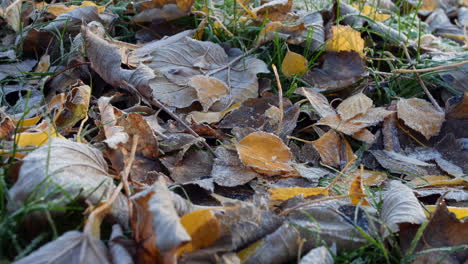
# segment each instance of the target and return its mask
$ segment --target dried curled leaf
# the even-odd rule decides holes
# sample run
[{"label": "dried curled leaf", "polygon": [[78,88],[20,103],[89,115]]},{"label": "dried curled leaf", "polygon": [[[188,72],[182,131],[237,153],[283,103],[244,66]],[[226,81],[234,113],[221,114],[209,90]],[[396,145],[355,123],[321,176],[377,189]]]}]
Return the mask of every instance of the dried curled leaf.
[{"label": "dried curled leaf", "polygon": [[294,52],[288,51],[285,56],[282,63],[282,67],[281,68],[283,73],[287,76],[291,76],[297,74],[302,75],[307,69],[308,62],[306,58],[299,54]]},{"label": "dried curled leaf", "polygon": [[218,79],[206,76],[200,75],[196,75],[190,78],[189,85],[191,86],[196,90],[199,102],[201,103],[204,111],[208,111],[211,106],[217,101],[221,99],[221,98],[229,93],[229,89],[226,84]]},{"label": "dried curled leaf", "polygon": [[[406,186],[399,181],[394,180],[390,182],[389,189],[385,193],[383,199],[382,213],[381,217],[391,232],[399,232],[399,224],[405,223],[418,224],[423,223],[426,219],[423,208],[421,206],[410,188]],[[387,234],[389,230],[385,230],[385,234]]]},{"label": "dried curled leaf", "polygon": [[277,188],[269,189],[270,195],[270,199],[275,200],[282,200],[282,201],[290,199],[298,195],[302,195],[304,197],[314,196],[321,195],[328,196],[328,190],[327,188],[319,187],[312,188],[294,187],[287,187],[283,188]]},{"label": "dried curled leaf", "polygon": [[335,167],[339,167],[342,163],[342,159],[344,164],[350,161],[353,157],[353,153],[351,148],[349,144],[346,140],[341,138],[340,135],[333,130],[329,130],[328,132],[323,135],[318,139],[312,142],[312,144],[319,153],[322,161],[326,164]]},{"label": "dried curled leaf", "polygon": [[362,176],[363,175],[359,174],[354,179],[350,186],[349,192],[350,196],[350,200],[353,205],[357,205],[360,204],[363,206],[368,206],[370,205],[364,197],[365,196],[366,196],[363,189],[363,183]]},{"label": "dried curled leaf", "polygon": [[407,126],[419,132],[424,135],[427,140],[434,136],[438,135],[443,123],[445,120],[445,114],[442,112],[440,112],[436,109],[428,102],[424,100],[416,98],[406,99],[401,98],[397,104],[397,110],[398,118],[403,120]]},{"label": "dried curled leaf", "polygon": [[285,175],[294,174],[295,170],[288,164],[292,159],[292,155],[288,147],[284,144],[280,138],[272,134],[264,132],[254,132],[245,137],[239,142],[236,145],[237,151],[243,164],[253,169],[259,173],[270,176],[277,175]]}]

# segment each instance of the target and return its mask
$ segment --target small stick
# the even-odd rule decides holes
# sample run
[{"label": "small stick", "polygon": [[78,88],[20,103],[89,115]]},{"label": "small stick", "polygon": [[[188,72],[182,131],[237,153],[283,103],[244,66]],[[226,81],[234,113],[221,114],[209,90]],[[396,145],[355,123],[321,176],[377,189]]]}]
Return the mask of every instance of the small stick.
[{"label": "small stick", "polygon": [[139,136],[134,134],[130,155],[127,166],[125,167],[123,172],[122,173],[122,177],[121,177],[127,197],[130,197],[131,195],[130,187],[128,182],[130,173],[131,167],[134,161],[136,150],[138,144]]},{"label": "small stick", "polygon": [[249,55],[258,48],[256,47],[249,50],[243,54],[235,58],[230,62],[224,66],[214,70],[214,71],[211,72],[206,74],[206,76],[210,76],[215,74],[230,67],[234,64],[238,62],[241,59]]},{"label": "small stick", "polygon": [[454,68],[468,64],[468,61],[463,61],[458,63],[452,64],[439,66],[421,69],[398,69],[392,70],[392,73],[423,73],[435,71],[445,70],[449,69]]},{"label": "small stick", "polygon": [[291,139],[299,141],[304,143],[313,144],[313,141],[306,140],[302,139],[292,136],[287,136],[288,139]]},{"label": "small stick", "polygon": [[[414,72],[416,75],[421,86],[431,102],[438,111],[443,112],[444,112],[443,110],[438,104],[428,89],[424,82],[420,76],[418,72]],[[405,44],[401,43],[403,44],[401,44],[404,50],[404,52],[407,58],[410,62],[412,61],[411,57]],[[413,70],[416,70],[415,66],[413,64],[412,66]]]},{"label": "small stick", "polygon": [[326,189],[330,189],[338,180],[344,173],[353,163],[356,159],[356,157],[355,157],[349,161],[346,165],[332,181],[326,187]]},{"label": "small stick", "polygon": [[124,83],[148,102],[148,103],[161,109],[169,115],[187,129],[189,133],[198,138],[199,138],[202,144],[217,158],[219,158],[219,157],[209,145],[210,144],[206,143],[205,139],[200,136],[187,124],[175,114],[171,111],[165,106],[156,99],[154,98],[147,98],[142,94],[132,85],[127,82],[124,81]]},{"label": "small stick", "polygon": [[283,98],[283,93],[281,84],[278,72],[276,67],[273,63],[272,66],[275,76],[278,87],[278,91],[279,103],[280,114],[277,131],[276,133],[279,137],[280,136],[283,124],[284,113]]}]

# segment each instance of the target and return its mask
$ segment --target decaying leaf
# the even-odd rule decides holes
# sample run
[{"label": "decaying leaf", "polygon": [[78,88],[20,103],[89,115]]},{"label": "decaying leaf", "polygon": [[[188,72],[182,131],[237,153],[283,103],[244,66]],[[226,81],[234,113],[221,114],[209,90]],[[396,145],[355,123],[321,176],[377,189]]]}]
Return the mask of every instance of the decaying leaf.
[{"label": "decaying leaf", "polygon": [[320,89],[328,91],[338,91],[357,82],[369,74],[365,68],[365,64],[358,52],[340,51],[342,52],[326,52],[320,57],[320,61],[322,61],[321,67],[309,71],[305,74],[304,79],[313,86]]},{"label": "decaying leaf", "polygon": [[15,135],[15,142],[19,147],[36,146],[41,146],[47,143],[50,139],[55,138],[63,138],[55,129],[54,125],[44,120],[39,124],[33,127],[31,127],[24,131]]},{"label": "decaying leaf", "polygon": [[43,9],[47,12],[55,16],[59,16],[60,15],[81,7],[90,6],[96,6],[98,9],[99,13],[103,12],[105,10],[105,6],[97,6],[94,2],[90,1],[83,1],[80,6],[74,5],[54,4],[48,4],[45,2],[38,2],[34,3],[34,4],[37,9]]},{"label": "decaying leaf", "polygon": [[416,186],[417,187],[426,187],[445,186],[467,186],[468,182],[464,180],[461,178],[453,178],[446,176],[442,176],[430,175],[428,176],[424,176],[413,179],[410,183]]},{"label": "decaying leaf", "polygon": [[295,174],[295,170],[288,164],[292,159],[292,155],[288,147],[282,142],[280,138],[272,134],[263,132],[254,132],[244,138],[236,144],[237,151],[243,164],[251,168],[257,172],[268,176],[279,175],[288,175]]},{"label": "decaying leaf", "polygon": [[311,89],[303,88],[301,88],[297,93],[302,95],[306,97],[312,106],[312,107],[317,113],[321,118],[325,117],[329,115],[336,114],[335,110],[331,107],[326,98],[326,97],[319,93]]},{"label": "decaying leaf", "polygon": [[135,6],[138,13],[132,18],[136,22],[146,22],[166,20],[171,20],[179,18],[188,15],[192,6],[194,2],[193,0],[140,0],[135,3]]},{"label": "decaying leaf", "polygon": [[[365,232],[369,232],[371,228],[369,221],[363,211],[347,204],[332,202],[321,203],[322,206],[315,205],[301,209],[288,217],[288,221],[274,232],[257,242],[254,248],[245,258],[244,263],[255,264],[278,263],[284,263],[295,260],[300,249],[307,251],[318,246],[325,244],[330,246],[335,243],[338,251],[343,250],[351,250],[359,247],[367,241],[356,229],[356,225],[361,227]],[[305,238],[305,243],[300,241]],[[311,221],[310,216],[315,220]]]},{"label": "decaying leaf", "polygon": [[274,21],[281,20],[283,20],[291,9],[293,4],[293,0],[272,0],[252,10],[252,12],[262,19],[267,18]]},{"label": "decaying leaf", "polygon": [[219,147],[215,150],[219,158],[214,159],[213,167],[211,173],[211,175],[216,183],[221,186],[225,186],[230,187],[244,184],[252,180],[259,175],[253,170],[243,165],[240,160],[238,154],[234,151],[223,147]]},{"label": "decaying leaf", "polygon": [[307,69],[308,60],[299,54],[294,52],[288,51],[285,56],[282,63],[282,67],[281,68],[283,73],[287,76],[291,76],[297,74],[302,75]]},{"label": "decaying leaf", "polygon": [[2,6],[0,9],[0,17],[2,17],[15,32],[20,32],[21,28],[21,22],[22,16],[21,18],[22,2],[24,1],[7,0],[6,1],[2,1]]},{"label": "decaying leaf", "polygon": [[[364,169],[362,172],[362,184],[366,186],[377,186],[379,185],[387,179],[387,174],[384,172],[376,171],[372,171]],[[359,169],[355,169],[349,172],[346,172],[347,175],[354,178],[361,174],[361,172]]]},{"label": "decaying leaf", "polygon": [[[421,238],[417,242],[412,253],[414,254],[412,260],[416,263],[420,264],[425,263],[436,263],[443,260],[443,263],[462,263],[468,259],[468,249],[465,248],[468,243],[468,222],[457,219],[456,215],[449,211],[445,202],[443,199],[439,199],[435,212],[431,214],[428,225],[424,229]],[[412,230],[410,226],[410,230],[405,230],[406,234],[403,234],[400,239],[402,245],[402,249],[408,254],[408,250],[412,244],[411,238],[410,236],[416,233],[416,230]],[[450,252],[446,252],[442,250],[436,250],[439,248],[458,247],[456,246],[465,246],[459,250]]]},{"label": "decaying leaf", "polygon": [[[38,188],[43,191],[42,199],[55,202],[62,205],[66,204],[77,196],[83,199],[86,199],[95,204],[109,196],[115,187],[112,178],[108,176],[107,169],[107,164],[99,151],[87,145],[63,139],[52,139],[50,143],[39,148],[31,152],[24,158],[17,182],[10,188],[9,192],[12,199],[8,206],[9,210],[15,210],[25,202]],[[119,199],[114,204],[112,213],[119,219],[126,219],[128,212],[124,206],[126,204],[119,195]],[[57,189],[58,187],[62,190],[66,190],[66,195]]]},{"label": "decaying leaf", "polygon": [[348,120],[360,114],[363,114],[367,112],[373,105],[373,101],[368,97],[362,93],[358,93],[358,94],[352,96],[348,98],[338,105],[337,109],[336,109],[342,120]]},{"label": "decaying leaf", "polygon": [[390,151],[380,150],[372,150],[370,151],[377,160],[381,166],[392,171],[401,173],[406,174],[410,176],[418,175],[420,176],[428,174],[428,169],[433,166],[433,165],[414,158],[409,157],[402,154]]},{"label": "decaying leaf", "polygon": [[179,216],[189,212],[193,209],[187,206],[188,203],[182,198],[168,190],[164,179],[160,177],[152,187],[134,195],[130,199],[134,207],[134,213],[131,220],[132,229],[134,230],[133,236],[135,240],[139,245],[136,253],[137,263],[145,263],[164,258],[170,259],[175,257],[176,251],[183,245],[192,239],[185,229],[180,221]]},{"label": "decaying leaf", "polygon": [[[458,219],[462,220],[468,217],[468,208],[464,207],[459,207],[447,206],[447,210],[455,215]],[[437,209],[437,205],[425,205],[425,209],[429,210],[429,213],[434,213]]]},{"label": "decaying leaf", "polygon": [[445,119],[445,113],[440,112],[436,109],[428,102],[421,99],[416,98],[406,99],[401,98],[397,104],[397,110],[398,118],[403,120],[407,126],[419,132],[424,135],[426,139],[430,139],[433,136],[438,135],[439,132]]},{"label": "decaying leaf", "polygon": [[178,161],[178,155],[166,156],[161,160],[165,167],[167,167],[170,172],[170,176],[176,183],[180,183],[182,184],[199,180],[203,178],[208,177],[211,175],[213,163],[213,158],[211,154],[207,152],[200,150],[189,150],[181,161]]},{"label": "decaying leaf", "polygon": [[335,167],[340,167],[340,166],[348,163],[352,159],[354,155],[349,143],[336,132],[334,130],[330,130],[318,139],[311,143],[320,155],[322,162],[328,165]]},{"label": "decaying leaf", "polygon": [[363,206],[368,206],[370,205],[368,201],[364,198],[365,194],[363,188],[363,181],[361,173],[354,178],[354,179],[350,186],[349,192],[350,198],[350,200],[353,205],[357,205],[359,204]]},{"label": "decaying leaf", "polygon": [[426,219],[423,208],[422,207],[413,193],[411,189],[400,182],[395,180],[390,182],[388,190],[384,193],[381,218],[385,223],[389,230],[385,229],[383,234],[387,235],[389,231],[394,232],[398,232],[400,229],[399,225],[404,223],[417,224],[423,223]]},{"label": "decaying leaf", "polygon": [[464,93],[464,95],[462,97],[458,102],[451,106],[448,112],[448,116],[451,117],[459,119],[463,119],[463,118],[467,119],[468,117],[468,91]]},{"label": "decaying leaf", "polygon": [[201,103],[204,111],[208,111],[211,106],[217,101],[229,93],[229,89],[226,84],[218,79],[201,75],[195,75],[190,79],[189,84],[191,86],[195,89],[198,97],[199,102]]},{"label": "decaying leaf", "polygon": [[369,108],[367,112],[363,114],[360,114],[348,120],[342,120],[339,114],[329,115],[323,118],[316,123],[318,125],[326,125],[336,130],[352,136],[359,140],[362,140],[368,143],[372,143],[374,140],[374,136],[370,132],[365,130],[366,127],[373,126],[384,120],[384,118],[393,113],[392,111],[388,111],[381,107],[374,108]]},{"label": "decaying leaf", "polygon": [[211,245],[218,240],[221,235],[221,226],[218,220],[212,210],[208,209],[203,209],[194,211],[183,216],[180,220],[185,229],[191,237],[191,241],[185,245],[178,249],[177,254],[180,255],[185,253],[189,253],[199,249],[207,247]]},{"label": "decaying leaf", "polygon": [[327,188],[319,187],[313,188],[291,187],[286,187],[284,188],[279,188],[269,189],[270,195],[270,199],[275,200],[282,200],[282,201],[290,199],[298,195],[302,195],[305,198],[310,196],[314,196],[321,195],[328,196],[328,190]]},{"label": "decaying leaf", "polygon": [[363,15],[367,16],[377,21],[384,21],[390,18],[392,16],[389,14],[385,14],[380,12],[375,8],[369,5],[367,5],[353,4],[352,6],[357,9],[361,11]]},{"label": "decaying leaf", "polygon": [[324,246],[320,246],[311,250],[301,258],[301,260],[299,264],[333,264],[334,260],[328,249]]}]

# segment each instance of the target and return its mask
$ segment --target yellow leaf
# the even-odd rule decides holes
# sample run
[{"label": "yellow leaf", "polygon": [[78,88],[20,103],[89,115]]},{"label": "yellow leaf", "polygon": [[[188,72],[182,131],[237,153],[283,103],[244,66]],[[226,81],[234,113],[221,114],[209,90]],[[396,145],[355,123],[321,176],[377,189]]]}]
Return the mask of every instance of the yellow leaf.
[{"label": "yellow leaf", "polygon": [[241,261],[241,263],[245,263],[243,262],[245,261],[256,252],[256,250],[262,246],[263,246],[264,242],[264,240],[262,239],[250,244],[250,245],[239,252],[238,251],[237,255]]},{"label": "yellow leaf", "polygon": [[377,21],[384,21],[390,18],[392,16],[389,14],[384,14],[379,12],[378,10],[371,6],[367,5],[361,6],[363,5],[353,4],[352,6],[361,11],[363,15],[367,16]]},{"label": "yellow leaf", "polygon": [[18,127],[28,127],[36,125],[42,117],[41,115],[38,115],[31,118],[19,120],[16,120],[12,119],[13,123]]},{"label": "yellow leaf", "polygon": [[188,243],[184,245],[177,250],[177,255],[179,256],[184,253],[189,253],[199,249],[207,247],[211,245],[218,240],[221,234],[221,226],[215,215],[211,209],[202,209],[195,211],[191,212],[181,217],[181,223],[184,227],[189,235],[190,235],[192,240]]},{"label": "yellow leaf", "polygon": [[[352,204],[357,205],[360,203],[364,206],[369,206],[370,204],[365,200],[364,196],[366,196],[363,190],[362,181],[362,177],[360,173],[358,176],[356,176],[352,183],[351,183],[349,191],[350,196],[350,200]],[[359,195],[354,195],[357,194]],[[361,202],[362,199],[362,204]]]},{"label": "yellow leaf", "polygon": [[209,110],[209,109],[215,102],[220,100],[221,98],[229,93],[229,89],[225,83],[219,79],[202,75],[194,75],[190,80],[188,84],[196,90],[197,95],[198,99],[202,106],[205,112]]},{"label": "yellow leaf", "polygon": [[[463,219],[467,217],[468,217],[468,208],[464,207],[455,207],[447,206],[447,208],[450,212],[455,214],[455,216],[459,219]],[[437,206],[435,205],[425,205],[425,208],[431,213],[432,213],[436,210]],[[428,217],[429,215],[429,214],[426,210],[425,212]]]},{"label": "yellow leaf", "polygon": [[60,134],[57,133],[54,127],[46,122],[44,121],[38,125],[34,128],[18,134],[15,137],[15,142],[19,147],[34,146],[41,146],[47,143],[50,138],[54,138],[58,137],[63,138]]},{"label": "yellow leaf", "polygon": [[106,6],[100,6],[96,5],[93,1],[83,1],[81,5],[77,6],[78,5],[73,5],[55,4],[47,5],[47,3],[43,2],[34,3],[37,9],[41,9],[45,8],[45,11],[55,16],[58,16],[78,8],[89,6],[96,6],[99,13],[101,13],[105,10]]},{"label": "yellow leaf", "polygon": [[44,54],[46,55],[41,56],[40,60],[39,61],[37,66],[35,67],[34,72],[43,73],[47,72],[50,66],[50,55]]},{"label": "yellow leaf", "polygon": [[[387,179],[387,175],[383,172],[377,171],[365,170],[365,168],[362,172],[363,182],[362,180],[363,185],[368,186],[376,186],[382,183],[383,181]],[[355,169],[350,172],[347,173],[347,175],[354,178],[355,177],[359,176],[360,174],[361,173],[359,169]]]},{"label": "yellow leaf", "polygon": [[300,187],[287,187],[283,188],[277,188],[269,189],[270,194],[270,198],[274,200],[287,200],[292,198],[298,195],[302,195],[305,197],[320,195],[323,195],[328,196],[328,189],[323,187],[308,188]]},{"label": "yellow leaf", "polygon": [[332,27],[332,31],[331,38],[327,40],[325,47],[325,51],[332,51],[336,52],[345,51],[353,51],[358,53],[363,57],[364,41],[360,35],[360,33],[349,26],[338,25]]},{"label": "yellow leaf", "polygon": [[306,58],[299,54],[294,52],[288,51],[285,56],[282,63],[282,72],[287,76],[291,76],[296,74],[303,75],[307,69],[308,62]]},{"label": "yellow leaf", "polygon": [[291,176],[291,174],[297,174],[295,170],[288,164],[292,160],[292,155],[288,147],[284,144],[280,138],[272,134],[264,132],[254,132],[243,138],[236,146],[239,156],[243,164],[253,169],[259,173],[270,176],[279,175],[284,175]]},{"label": "yellow leaf", "polygon": [[418,187],[425,187],[444,186],[468,186],[468,182],[460,178],[453,178],[446,176],[428,175],[430,176],[425,176],[416,178],[411,181],[410,183]]}]

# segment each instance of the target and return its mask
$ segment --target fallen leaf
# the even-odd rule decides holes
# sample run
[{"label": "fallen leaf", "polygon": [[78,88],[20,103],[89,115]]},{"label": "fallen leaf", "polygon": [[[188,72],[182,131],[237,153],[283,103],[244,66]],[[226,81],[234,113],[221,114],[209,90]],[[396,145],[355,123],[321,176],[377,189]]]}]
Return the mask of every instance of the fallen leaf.
[{"label": "fallen leaf", "polygon": [[[363,189],[362,176],[363,175],[359,174],[354,179],[350,186],[349,192],[350,198],[350,200],[353,205],[357,205],[359,204],[363,206],[370,206],[369,202],[364,198],[366,195]],[[354,194],[358,194],[360,196],[358,196]]]},{"label": "fallen leaf", "polygon": [[10,0],[5,0],[7,1],[2,1],[2,6],[0,9],[0,17],[1,17],[6,20],[7,24],[16,32],[20,32],[22,27],[21,19],[22,19],[22,1]]},{"label": "fallen leaf", "polygon": [[341,51],[341,52],[324,52],[320,58],[321,65],[320,68],[315,68],[307,72],[304,76],[304,80],[311,84],[314,87],[330,92],[342,90],[346,87],[354,84],[368,75],[364,62],[358,52]]},{"label": "fallen leaf", "polygon": [[[23,164],[20,170],[17,182],[10,188],[9,193],[12,199],[7,208],[11,211],[18,209],[28,199],[31,194],[35,193],[38,189],[42,190],[42,199],[62,205],[77,197],[88,200],[95,205],[104,198],[108,197],[115,188],[112,178],[108,176],[107,169],[107,164],[99,151],[87,145],[63,139],[52,139],[50,143],[39,148],[29,153],[23,160]],[[123,200],[123,196],[119,196],[117,202],[115,202],[111,213],[124,223],[128,217],[128,211]],[[57,191],[58,188],[66,192]]]},{"label": "fallen leaf", "polygon": [[[414,263],[436,263],[443,260],[443,263],[461,263],[468,258],[468,251],[465,247],[460,250],[447,252],[435,249],[463,246],[468,245],[468,222],[457,219],[455,214],[451,213],[448,209],[444,199],[439,199],[435,212],[431,214],[428,225],[423,230],[421,238],[413,244],[411,235],[416,234],[416,230],[412,230],[409,226],[409,230],[405,230],[405,233],[400,235],[400,241],[403,252],[412,254],[409,258]],[[408,249],[414,245],[414,252],[408,252]]]},{"label": "fallen leaf", "polygon": [[170,175],[173,180],[177,183],[183,184],[194,181],[199,180],[205,177],[209,177],[211,175],[213,163],[213,157],[210,153],[200,150],[189,150],[181,161],[178,161],[178,155],[166,156],[161,159],[164,166],[170,171]]},{"label": "fallen leaf", "polygon": [[130,253],[127,248],[126,248],[118,241],[125,238],[121,226],[117,224],[113,224],[115,225],[112,225],[112,231],[109,242],[109,249],[112,261],[113,264],[134,264],[133,259]]},{"label": "fallen leaf", "polygon": [[312,107],[321,118],[325,117],[329,115],[336,114],[335,110],[331,107],[326,98],[326,97],[314,90],[305,88],[300,88],[297,93],[306,97],[311,105],[312,105]]},{"label": "fallen leaf", "polygon": [[373,106],[373,101],[368,97],[362,93],[357,94],[347,98],[343,102],[338,105],[337,109],[336,109],[342,120],[348,120],[360,114],[364,114],[365,113]]},{"label": "fallen leaf", "polygon": [[[459,207],[447,206],[447,210],[455,215],[458,219],[463,220],[463,219],[468,217],[468,208],[464,207]],[[437,209],[437,205],[425,205],[425,207],[428,211],[429,209],[429,213],[434,213]],[[428,216],[430,216],[429,214]]]},{"label": "fallen leaf", "polygon": [[134,212],[131,221],[133,231],[133,238],[139,245],[136,252],[136,263],[147,263],[150,261],[175,258],[176,251],[182,246],[192,239],[181,223],[178,212],[182,213],[184,202],[181,202],[182,198],[168,190],[164,179],[160,176],[153,186],[132,196],[130,199],[134,207]]},{"label": "fallen leaf", "polygon": [[349,26],[337,25],[339,26],[332,26],[331,31],[331,38],[327,40],[325,47],[325,51],[341,52],[339,51],[357,52],[361,56],[363,56],[364,44],[364,40],[361,38],[360,33]]},{"label": "fallen leaf", "polygon": [[180,221],[190,236],[191,237],[191,241],[177,250],[177,256],[185,253],[189,253],[199,249],[207,247],[211,245],[219,239],[221,235],[221,226],[214,213],[209,209],[202,209],[187,214],[181,217]]},{"label": "fallen leaf", "polygon": [[247,183],[257,177],[258,175],[255,171],[247,167],[242,164],[236,151],[230,150],[226,148],[222,147],[218,147],[215,151],[219,157],[214,160],[212,171],[211,170],[211,175],[216,183],[221,186],[225,186],[229,187],[241,185]]},{"label": "fallen leaf", "polygon": [[288,51],[285,56],[282,63],[282,67],[281,68],[283,73],[287,76],[291,76],[296,74],[301,75],[303,75],[307,69],[308,62],[306,58],[299,54],[294,52]]},{"label": "fallen leaf", "polygon": [[261,19],[268,19],[274,21],[279,21],[284,19],[291,10],[293,4],[293,0],[272,0],[252,10],[253,13]]},{"label": "fallen leaf", "polygon": [[264,132],[254,132],[245,137],[239,142],[236,145],[237,151],[243,164],[251,168],[257,172],[268,176],[279,175],[288,175],[295,174],[295,170],[288,164],[292,159],[292,155],[287,146],[282,142],[280,138],[272,134]]},{"label": "fallen leaf", "polygon": [[450,117],[460,119],[467,119],[468,117],[468,90],[467,93],[466,91],[461,99],[461,100],[453,105],[452,106],[448,112],[448,117]]},{"label": "fallen leaf", "polygon": [[[362,181],[363,185],[368,186],[377,186],[379,185],[387,179],[387,175],[385,172],[366,170],[365,168],[362,172]],[[354,178],[361,174],[361,172],[359,169],[355,169],[349,172],[346,172],[347,175]]]},{"label": "fallen leaf", "polygon": [[468,182],[464,180],[461,178],[453,178],[446,176],[442,176],[431,175],[427,176],[424,176],[413,179],[410,183],[418,187],[426,187],[445,186],[467,186]]},{"label": "fallen leaf", "polygon": [[314,147],[320,155],[322,162],[330,166],[337,167],[348,163],[353,157],[353,152],[348,142],[344,139],[340,137],[340,135],[333,130],[329,130],[329,131],[316,140],[311,142]]},{"label": "fallen leaf", "polygon": [[67,32],[79,31],[81,26],[82,21],[89,23],[94,21],[100,23],[104,23],[104,21],[100,18],[99,14],[99,10],[97,6],[93,5],[89,5],[87,6],[79,7],[65,13],[63,13],[58,16],[52,21],[46,25],[41,28],[42,30],[49,31],[62,31],[66,26]]},{"label": "fallen leaf", "polygon": [[62,14],[81,7],[90,6],[95,6],[98,8],[98,12],[100,13],[104,12],[104,11],[106,7],[104,6],[97,6],[94,2],[90,1],[83,1],[80,6],[74,5],[54,4],[48,4],[45,2],[38,2],[34,3],[35,7],[38,9],[43,9],[47,12],[57,17],[58,16]]},{"label": "fallen leaf", "polygon": [[374,20],[379,21],[384,21],[390,18],[392,16],[389,14],[387,14],[379,12],[377,9],[369,5],[353,4],[352,5],[353,7],[361,11],[363,15],[367,16]]},{"label": "fallen leaf", "polygon": [[432,165],[414,158],[409,157],[392,151],[378,150],[371,150],[372,155],[374,156],[381,166],[392,171],[405,174],[409,176],[419,175],[419,176],[428,174],[428,170]]},{"label": "fallen leaf", "polygon": [[137,14],[133,17],[133,21],[138,23],[143,22],[148,22],[164,20],[171,20],[179,18],[188,15],[194,2],[193,0],[140,0],[135,3],[135,7]]},{"label": "fallen leaf", "polygon": [[401,98],[397,104],[397,110],[398,118],[403,120],[407,126],[421,133],[426,139],[430,139],[433,136],[438,135],[443,123],[445,120],[445,114],[436,110],[430,103],[424,100],[416,98],[406,99]]},{"label": "fallen leaf", "polygon": [[0,64],[0,80],[2,80],[9,76],[13,78],[15,77],[19,77],[23,75],[23,72],[30,72],[36,64],[38,62],[35,60],[28,59],[20,62],[13,63],[7,64]]},{"label": "fallen leaf", "polygon": [[226,84],[218,79],[201,75],[196,75],[189,79],[189,85],[193,87],[196,91],[199,101],[202,105],[204,112],[208,111],[211,106],[217,101],[229,93],[229,89]]},{"label": "fallen leaf", "polygon": [[319,187],[312,188],[294,187],[287,187],[283,188],[279,188],[269,189],[270,195],[270,199],[275,200],[279,200],[284,201],[292,198],[298,195],[302,195],[305,199],[307,197],[321,195],[328,196],[328,190],[327,188]]},{"label": "fallen leaf", "polygon": [[381,218],[384,222],[389,230],[384,230],[384,236],[388,235],[389,231],[394,233],[399,231],[400,229],[399,225],[404,223],[417,224],[422,224],[426,219],[423,208],[420,204],[410,188],[398,181],[395,180],[390,182],[389,187],[385,193],[383,199]]},{"label": "fallen leaf", "polygon": [[36,146],[42,146],[48,142],[52,138],[63,138],[55,129],[53,125],[44,120],[39,124],[34,127],[32,127],[23,132],[19,133],[15,135],[15,142],[19,147]]},{"label": "fallen leaf", "polygon": [[334,262],[333,256],[331,255],[329,250],[328,248],[324,246],[320,246],[311,250],[302,257],[300,262],[298,263],[301,264],[333,264]]}]

